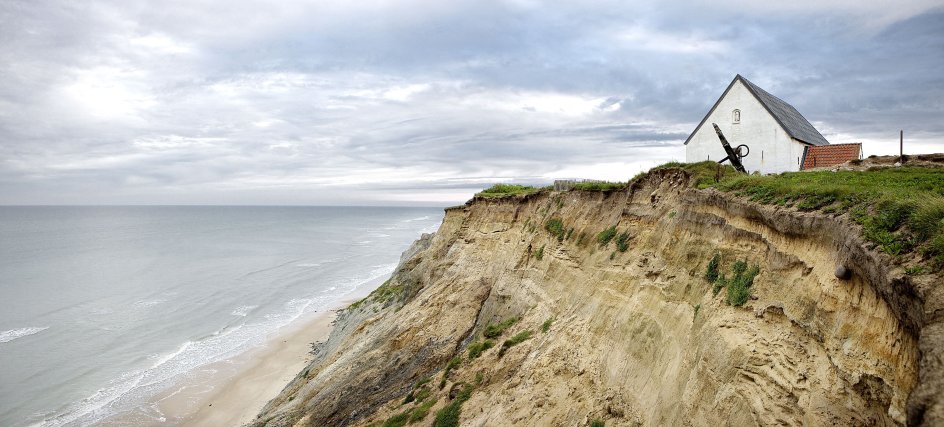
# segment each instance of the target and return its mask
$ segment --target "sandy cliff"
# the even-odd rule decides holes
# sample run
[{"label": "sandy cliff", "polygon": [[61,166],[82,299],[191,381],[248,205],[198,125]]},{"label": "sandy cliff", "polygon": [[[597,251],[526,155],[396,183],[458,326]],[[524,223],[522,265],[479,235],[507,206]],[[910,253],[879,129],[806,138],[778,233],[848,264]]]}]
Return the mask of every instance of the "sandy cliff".
[{"label": "sandy cliff", "polygon": [[[934,285],[941,275],[909,276],[887,256],[868,247],[848,218],[757,205],[717,191],[693,189],[684,170],[657,170],[624,190],[612,192],[544,192],[523,197],[480,200],[448,210],[438,233],[420,240],[389,282],[371,296],[343,313],[331,338],[320,346],[315,360],[258,416],[257,425],[366,425],[398,417],[430,426],[440,408],[461,405],[460,424],[474,426],[521,425],[587,425],[598,419],[609,425],[884,425],[944,423],[944,398],[941,394],[941,295]],[[740,307],[725,304],[725,289],[716,294],[704,275],[713,255],[720,254],[720,271],[729,275],[737,259],[759,267],[749,302]],[[521,318],[492,339],[494,345],[470,360],[468,346],[483,342],[487,325]],[[601,248],[596,235],[613,225],[623,237],[625,253],[613,241]],[[563,231],[556,237],[544,227],[550,219],[560,219]],[[503,348],[502,343],[525,330],[532,334],[511,347]],[[835,277],[837,265],[852,271],[848,280]]]}]

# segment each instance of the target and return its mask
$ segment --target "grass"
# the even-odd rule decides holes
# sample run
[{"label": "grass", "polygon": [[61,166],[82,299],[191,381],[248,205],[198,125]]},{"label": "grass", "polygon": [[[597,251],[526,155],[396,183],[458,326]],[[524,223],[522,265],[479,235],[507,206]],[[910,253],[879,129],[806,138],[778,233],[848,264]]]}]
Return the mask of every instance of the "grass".
[{"label": "grass", "polygon": [[577,182],[572,188],[572,190],[585,191],[598,191],[605,192],[619,190],[626,188],[630,182],[618,182],[596,181]]},{"label": "grass", "polygon": [[[401,427],[407,424],[413,424],[424,420],[428,415],[431,407],[435,405],[436,401],[431,399],[405,411],[396,414],[385,420],[382,426],[385,427]],[[417,400],[417,402],[422,402],[421,400]]]},{"label": "grass", "polygon": [[466,385],[463,389],[451,403],[438,411],[435,418],[434,423],[434,427],[457,427],[459,424],[459,418],[461,414],[461,405],[470,398],[473,389],[471,385]]},{"label": "grass", "polygon": [[407,285],[392,281],[394,279],[389,279],[380,286],[364,298],[351,304],[348,309],[356,309],[367,303],[379,303],[385,305],[389,302],[400,298],[406,289]]},{"label": "grass", "polygon": [[836,215],[848,213],[851,219],[863,226],[863,237],[881,250],[894,256],[917,252],[932,269],[944,268],[944,171],[927,168],[901,167],[861,171],[830,171],[787,173],[769,176],[745,176],[730,177],[714,185],[720,190],[734,193],[759,203],[791,206],[804,211],[817,210]]},{"label": "grass", "polygon": [[[741,306],[749,300],[751,295],[751,290],[755,277],[759,274],[760,270],[759,266],[755,265],[749,268],[746,261],[738,260],[732,266],[732,276],[729,280],[724,274],[719,273],[720,261],[720,255],[716,254],[710,261],[705,275],[705,279],[713,284],[713,295],[717,295],[722,288],[727,288],[726,299],[726,303],[733,306]],[[697,305],[695,312],[696,317],[700,305]]]},{"label": "grass", "polygon": [[512,347],[528,339],[532,336],[532,331],[526,330],[515,335],[508,339],[503,343],[501,348],[498,353],[499,357],[503,356],[506,351]]},{"label": "grass", "polygon": [[541,328],[543,333],[547,333],[550,329],[554,320],[553,316],[544,321]]},{"label": "grass", "polygon": [[708,264],[706,273],[704,277],[710,283],[715,283],[719,276],[719,272],[720,254],[715,254],[711,259]]},{"label": "grass", "polygon": [[590,423],[590,427],[605,427],[605,424],[603,420],[599,419],[595,419]]},{"label": "grass", "polygon": [[560,242],[564,240],[566,234],[561,218],[551,218],[546,221],[545,225],[545,229],[551,234],[557,237],[557,240]]},{"label": "grass", "polygon": [[629,249],[629,245],[628,241],[630,236],[628,232],[623,232],[617,236],[616,240],[616,244],[617,248],[620,252],[625,252]]},{"label": "grass", "polygon": [[695,187],[701,189],[713,186],[727,179],[744,175],[737,172],[733,167],[726,165],[719,165],[718,163],[709,161],[694,163],[688,163],[670,162],[653,168],[652,171],[670,168],[677,168],[685,170],[692,174],[695,181]]},{"label": "grass", "polygon": [[545,248],[545,245],[542,245],[535,253],[534,255],[537,260],[539,261],[543,259],[544,252]]},{"label": "grass", "polygon": [[615,225],[608,228],[602,231],[597,235],[597,239],[601,247],[605,247],[617,234]]},{"label": "grass", "polygon": [[485,340],[480,342],[478,341],[474,342],[468,346],[468,356],[469,360],[473,360],[477,358],[483,352],[493,347],[495,342],[490,340]]},{"label": "grass", "polygon": [[493,186],[483,190],[475,195],[476,197],[485,198],[497,198],[531,194],[539,191],[542,189],[531,186],[512,184],[495,184]]},{"label": "grass", "polygon": [[497,324],[491,324],[487,325],[482,335],[486,338],[496,338],[502,335],[504,331],[513,325],[521,319],[518,317],[512,317],[514,318],[507,319]]}]

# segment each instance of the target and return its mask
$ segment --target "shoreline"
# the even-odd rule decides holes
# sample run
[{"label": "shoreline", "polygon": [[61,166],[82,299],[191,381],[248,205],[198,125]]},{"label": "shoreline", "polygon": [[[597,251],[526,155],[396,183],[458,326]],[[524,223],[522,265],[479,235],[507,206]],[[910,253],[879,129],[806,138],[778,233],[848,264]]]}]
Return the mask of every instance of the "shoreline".
[{"label": "shoreline", "polygon": [[[327,340],[334,327],[334,322],[341,310],[372,292],[390,276],[385,275],[365,283],[346,295],[323,311],[312,314],[311,318],[287,326],[278,331],[262,346],[245,352],[233,358],[207,365],[202,371],[210,371],[209,381],[197,382],[184,380],[179,384],[154,397],[150,402],[170,421],[178,425],[191,427],[240,426],[253,421],[265,405],[279,394],[313,359],[312,344]],[[230,375],[216,375],[221,370],[227,370]],[[196,388],[189,393],[181,390],[186,388]],[[211,388],[201,392],[200,388]]]},{"label": "shoreline", "polygon": [[[263,344],[233,357],[205,365],[184,376],[173,385],[153,396],[134,413],[109,417],[96,424],[103,425],[147,425],[160,426],[173,425],[193,427],[240,426],[253,421],[265,405],[279,394],[312,360],[312,344],[326,340],[330,335],[339,311],[373,291],[390,276],[385,275],[364,283],[323,310],[312,313],[271,333]],[[140,410],[150,414],[142,419]]]}]

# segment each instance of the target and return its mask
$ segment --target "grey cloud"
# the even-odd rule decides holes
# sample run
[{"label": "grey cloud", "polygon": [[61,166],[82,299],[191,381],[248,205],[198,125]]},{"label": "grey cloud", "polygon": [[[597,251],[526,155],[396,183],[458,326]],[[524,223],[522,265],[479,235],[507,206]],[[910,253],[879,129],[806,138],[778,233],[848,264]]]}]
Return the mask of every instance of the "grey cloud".
[{"label": "grey cloud", "polygon": [[904,128],[930,142],[942,136],[944,43],[944,12],[932,2],[910,1],[874,20],[877,5],[849,8],[847,2],[801,2],[803,8],[732,0],[710,4],[646,2],[558,2],[552,6],[524,1],[394,2],[161,2],[3,2],[0,14],[0,203],[230,203],[325,204],[442,203],[459,201],[481,187],[497,181],[545,182],[555,176],[594,173],[609,179],[625,179],[647,165],[682,159],[681,143],[737,72],[789,101],[831,135],[881,139],[890,129]]}]

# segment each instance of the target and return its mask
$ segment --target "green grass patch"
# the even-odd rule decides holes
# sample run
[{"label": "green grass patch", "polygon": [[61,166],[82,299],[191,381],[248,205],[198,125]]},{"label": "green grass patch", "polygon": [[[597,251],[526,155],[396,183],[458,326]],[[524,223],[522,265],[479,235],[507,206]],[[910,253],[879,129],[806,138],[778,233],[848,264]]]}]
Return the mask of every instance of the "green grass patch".
[{"label": "green grass patch", "polygon": [[629,248],[629,239],[630,237],[629,232],[624,232],[619,234],[616,238],[616,243],[617,249],[621,252],[626,252]]},{"label": "green grass patch", "polygon": [[715,254],[711,259],[708,264],[706,273],[704,277],[708,282],[713,283],[718,279],[719,275],[720,254]]},{"label": "green grass patch", "polygon": [[428,415],[432,406],[434,406],[437,401],[435,400],[429,400],[416,407],[411,411],[409,416],[408,423],[411,424],[417,423],[424,420]]},{"label": "green grass patch", "polygon": [[550,329],[554,320],[553,316],[544,321],[541,328],[543,333],[547,333]]},{"label": "green grass patch", "polygon": [[[713,295],[717,296],[721,289],[727,288],[725,302],[730,305],[735,306],[741,306],[747,302],[751,296],[751,288],[756,277],[759,273],[760,269],[758,265],[748,267],[747,261],[737,260],[732,266],[732,275],[730,279],[726,277],[724,273],[719,273],[720,267],[720,255],[716,254],[709,262],[708,268],[704,278],[713,285]],[[700,305],[696,307],[696,316],[698,309]]]},{"label": "green grass patch", "polygon": [[459,424],[459,420],[461,413],[462,404],[470,398],[473,389],[471,385],[466,385],[463,389],[450,404],[444,407],[437,412],[434,422],[434,427],[457,427]]},{"label": "green grass patch", "polygon": [[590,427],[605,427],[605,424],[603,420],[599,419],[595,419],[590,423]]},{"label": "green grass patch", "polygon": [[572,188],[572,190],[583,191],[598,191],[605,192],[621,190],[628,186],[629,182],[618,182],[596,181],[577,182]]},{"label": "green grass patch", "polygon": [[491,324],[487,325],[482,335],[486,338],[496,338],[502,335],[504,331],[519,321],[521,319],[518,317],[512,317],[514,318],[507,319],[497,324]]},{"label": "green grass patch", "polygon": [[545,225],[545,229],[551,234],[556,237],[559,242],[564,240],[566,232],[565,232],[563,224],[561,218],[551,218],[546,221]]},{"label": "green grass patch", "polygon": [[406,285],[393,281],[393,279],[389,279],[372,292],[366,297],[358,301],[351,304],[348,308],[351,309],[356,309],[368,303],[378,303],[385,305],[390,302],[400,299],[406,289]]},{"label": "green grass patch", "polygon": [[543,257],[545,249],[545,245],[542,245],[534,254],[535,258],[539,261],[543,259]]},{"label": "green grass patch", "polygon": [[817,210],[836,215],[848,213],[851,219],[863,226],[863,237],[891,256],[917,252],[929,267],[936,269],[944,268],[944,170],[927,168],[902,167],[859,171],[826,171],[787,173],[768,176],[739,176],[726,178],[713,186],[723,191],[731,192],[759,203],[792,206],[805,211]]},{"label": "green grass patch", "polygon": [[485,198],[498,198],[511,196],[524,195],[534,193],[539,191],[542,189],[531,186],[512,184],[495,184],[493,186],[483,190],[475,195],[476,197]]},{"label": "green grass patch", "polygon": [[608,228],[602,231],[597,235],[597,239],[601,247],[605,247],[616,235],[617,233],[615,225]]},{"label": "green grass patch", "polygon": [[512,347],[528,339],[532,336],[532,331],[526,330],[515,335],[503,342],[501,349],[499,351],[499,357],[503,356],[506,351]]},{"label": "green grass patch", "polygon": [[468,346],[468,356],[469,360],[473,360],[477,358],[483,352],[493,347],[495,342],[487,339],[481,342],[477,341],[472,343]]}]

